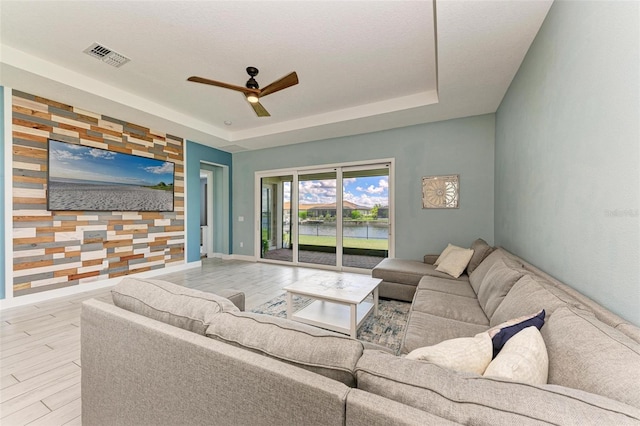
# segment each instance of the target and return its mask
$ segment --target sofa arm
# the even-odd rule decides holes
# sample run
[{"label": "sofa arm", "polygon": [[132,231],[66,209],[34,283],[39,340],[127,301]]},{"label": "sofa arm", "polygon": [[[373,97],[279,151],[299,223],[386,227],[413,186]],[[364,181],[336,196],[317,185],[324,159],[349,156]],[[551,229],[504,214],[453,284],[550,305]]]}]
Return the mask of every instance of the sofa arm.
[{"label": "sofa arm", "polygon": [[433,265],[435,263],[439,256],[438,254],[426,254],[424,257],[424,263]]},{"label": "sofa arm", "polygon": [[245,294],[241,291],[230,289],[221,289],[215,291],[215,294],[224,297],[228,299],[241,311],[245,311]]}]

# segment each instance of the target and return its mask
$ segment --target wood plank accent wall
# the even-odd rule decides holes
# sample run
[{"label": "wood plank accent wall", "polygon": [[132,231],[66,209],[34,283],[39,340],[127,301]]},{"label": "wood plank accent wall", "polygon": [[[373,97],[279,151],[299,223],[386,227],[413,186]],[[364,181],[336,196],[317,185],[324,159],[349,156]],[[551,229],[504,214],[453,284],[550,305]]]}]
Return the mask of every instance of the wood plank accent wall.
[{"label": "wood plank accent wall", "polygon": [[[184,208],[184,139],[110,117],[86,111],[36,96],[14,90],[12,103],[13,161],[13,289],[16,296],[98,281],[166,267],[171,264],[184,262],[185,241]],[[141,156],[175,162],[174,212],[50,212],[46,208],[47,164],[47,139],[51,139]]]}]

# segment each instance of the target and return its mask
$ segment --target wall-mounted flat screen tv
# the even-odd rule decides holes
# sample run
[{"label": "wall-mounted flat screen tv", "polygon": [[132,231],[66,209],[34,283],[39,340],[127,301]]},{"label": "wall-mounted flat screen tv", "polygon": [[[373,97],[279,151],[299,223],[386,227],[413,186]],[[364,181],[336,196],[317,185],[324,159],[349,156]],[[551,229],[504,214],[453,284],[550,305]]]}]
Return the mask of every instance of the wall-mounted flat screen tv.
[{"label": "wall-mounted flat screen tv", "polygon": [[53,140],[48,140],[48,178],[47,209],[51,211],[158,211],[167,212],[174,211],[174,178],[175,164],[171,162],[148,158]]}]

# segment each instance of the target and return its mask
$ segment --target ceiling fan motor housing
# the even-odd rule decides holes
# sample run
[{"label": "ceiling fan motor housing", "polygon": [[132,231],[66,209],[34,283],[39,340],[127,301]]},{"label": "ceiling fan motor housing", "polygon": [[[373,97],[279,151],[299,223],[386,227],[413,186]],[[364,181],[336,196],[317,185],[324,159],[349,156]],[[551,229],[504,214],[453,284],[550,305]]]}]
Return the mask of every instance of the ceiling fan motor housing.
[{"label": "ceiling fan motor housing", "polygon": [[246,82],[246,87],[250,89],[259,89],[259,86],[256,80],[252,77]]},{"label": "ceiling fan motor housing", "polygon": [[259,86],[257,82],[254,78],[259,72],[258,68],[252,67],[251,66],[246,68],[246,72],[250,75],[250,79],[246,82],[246,87],[252,89],[259,89]]}]

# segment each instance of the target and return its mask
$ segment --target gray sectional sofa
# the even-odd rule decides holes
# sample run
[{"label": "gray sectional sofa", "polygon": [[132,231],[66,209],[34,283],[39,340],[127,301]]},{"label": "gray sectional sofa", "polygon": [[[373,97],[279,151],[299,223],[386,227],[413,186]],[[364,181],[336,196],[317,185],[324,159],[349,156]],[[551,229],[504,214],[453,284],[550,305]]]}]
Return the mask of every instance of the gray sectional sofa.
[{"label": "gray sectional sofa", "polygon": [[[115,306],[91,299],[82,305],[82,390],[83,424],[188,425],[206,424],[327,425],[413,425],[462,423],[471,425],[586,424],[640,424],[640,330],[579,293],[503,249],[496,249],[479,240],[466,273],[457,279],[443,277],[432,265],[437,256],[425,256],[426,262],[391,260],[383,261],[372,273],[384,280],[385,296],[413,300],[400,355],[347,337],[278,318],[240,311],[241,295],[226,293],[235,301],[158,281],[126,279],[113,292]],[[545,308],[546,322],[541,330],[549,357],[548,385],[534,385],[454,371],[432,363],[403,358],[402,354],[452,338],[470,337],[508,319],[537,312]]]}]

